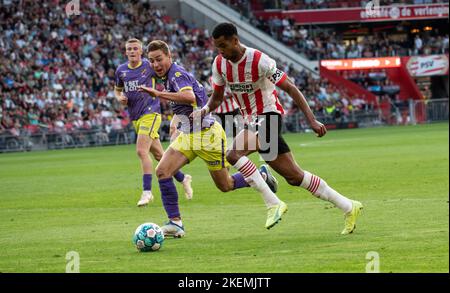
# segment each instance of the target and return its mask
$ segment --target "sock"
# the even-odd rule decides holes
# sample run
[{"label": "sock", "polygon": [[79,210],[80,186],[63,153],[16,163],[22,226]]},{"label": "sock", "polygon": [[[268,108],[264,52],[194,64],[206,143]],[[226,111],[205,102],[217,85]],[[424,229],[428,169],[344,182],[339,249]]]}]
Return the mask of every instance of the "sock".
[{"label": "sock", "polygon": [[162,201],[166,212],[169,219],[172,218],[180,217],[180,214],[178,204],[178,194],[174,183],[172,178],[168,178],[166,179],[160,179],[159,182],[159,186],[161,194]]},{"label": "sock", "polygon": [[331,202],[345,213],[351,212],[352,207],[352,202],[347,198],[336,191],[330,187],[328,185],[324,180],[317,176],[307,171],[304,171],[304,177],[302,182],[300,186],[308,190],[314,195],[319,198],[323,200]]},{"label": "sock", "polygon": [[234,183],[233,190],[242,188],[251,186],[245,181],[245,179],[241,172],[238,172],[232,175],[233,180],[234,178]]},{"label": "sock", "polygon": [[271,207],[280,203],[279,199],[270,189],[267,184],[263,179],[261,175],[257,169],[254,163],[244,156],[238,160],[238,162],[233,166],[240,171],[244,177],[246,182],[253,188],[260,192],[267,207]]},{"label": "sock", "polygon": [[181,227],[182,227],[182,221],[180,220],[171,220],[171,221]]},{"label": "sock", "polygon": [[183,173],[179,170],[175,173],[174,178],[179,182],[183,182],[185,177],[184,173]]},{"label": "sock", "polygon": [[143,177],[143,190],[146,191],[151,191],[152,174],[144,174]]}]

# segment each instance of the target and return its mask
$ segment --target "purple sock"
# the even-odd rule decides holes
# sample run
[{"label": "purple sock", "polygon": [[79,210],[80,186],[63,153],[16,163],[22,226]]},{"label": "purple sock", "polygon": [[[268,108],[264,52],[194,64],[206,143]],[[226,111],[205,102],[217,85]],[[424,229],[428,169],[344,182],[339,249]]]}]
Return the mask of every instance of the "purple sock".
[{"label": "purple sock", "polygon": [[241,188],[248,187],[250,186],[245,180],[243,175],[239,172],[234,174],[233,173],[232,177],[234,180],[234,185],[233,190]]},{"label": "purple sock", "polygon": [[143,190],[146,191],[150,191],[151,189],[152,174],[144,174],[143,177]]},{"label": "purple sock", "polygon": [[176,172],[174,176],[175,179],[179,182],[183,182],[183,181],[185,177],[184,172],[183,174],[180,170]]},{"label": "purple sock", "polygon": [[180,217],[180,214],[178,204],[178,194],[174,183],[172,178],[169,178],[165,179],[160,179],[159,182],[159,186],[161,194],[163,204],[166,212],[168,216],[168,218],[173,218]]}]

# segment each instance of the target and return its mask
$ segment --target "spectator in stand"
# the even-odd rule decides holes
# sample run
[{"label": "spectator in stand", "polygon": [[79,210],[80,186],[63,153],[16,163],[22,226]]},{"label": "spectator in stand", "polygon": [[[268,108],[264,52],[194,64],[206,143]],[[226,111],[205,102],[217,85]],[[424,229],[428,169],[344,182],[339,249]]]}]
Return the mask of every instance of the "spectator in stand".
[{"label": "spectator in stand", "polygon": [[423,43],[423,42],[419,35],[418,34],[415,36],[414,43],[414,55],[420,55],[422,51]]},{"label": "spectator in stand", "polygon": [[[64,18],[64,6],[57,0],[40,3],[20,1],[14,4],[6,2],[0,8],[0,61],[2,65],[0,69],[0,90],[2,94],[0,98],[0,106],[3,113],[9,113],[7,117],[1,117],[2,128],[18,133],[14,128],[15,122],[9,122],[10,118],[17,121],[21,127],[29,129],[28,125],[36,125],[40,132],[87,129],[105,129],[114,120],[105,118],[115,114],[126,124],[130,121],[123,115],[119,115],[123,108],[115,101],[113,92],[114,68],[126,58],[120,50],[120,43],[129,35],[145,36],[158,35],[168,40],[179,61],[190,60],[192,65],[191,71],[196,73],[202,82],[206,82],[213,53],[209,40],[208,31],[187,26],[184,22],[171,20],[165,13],[165,9],[157,9],[142,1],[137,3],[125,3],[99,2],[92,0],[84,0],[83,13],[75,18]],[[143,26],[132,26],[139,21]],[[143,18],[142,11],[149,11]],[[65,127],[69,120],[71,124]]]},{"label": "spectator in stand", "polygon": [[[142,37],[147,44],[150,36],[157,35],[171,45],[174,61],[186,64],[189,69],[206,88],[214,51],[211,45],[209,31],[190,26],[180,20],[173,20],[166,15],[165,8],[158,9],[143,1],[137,1],[133,3],[83,0],[83,13],[75,18],[65,18],[64,7],[59,0],[41,2],[26,1],[4,2],[0,9],[0,90],[0,121],[2,132],[17,135],[22,131],[33,134],[37,132],[52,133],[56,131],[73,132],[85,130],[113,131],[113,122],[116,128],[120,119],[123,130],[130,134],[129,118],[123,108],[115,99],[113,91],[114,69],[125,60],[125,55],[119,49],[124,40],[131,36]],[[296,26],[292,20],[274,19],[267,22],[260,19],[250,18],[257,27],[279,39],[284,38],[287,43],[310,58],[345,58],[347,48],[342,39],[333,32],[321,32],[309,31],[306,27]],[[285,64],[284,70],[307,95],[314,104],[313,110],[320,112],[329,94],[320,89],[327,89],[326,82],[317,80],[304,71],[298,72]],[[376,37],[353,44],[361,54],[387,55],[389,51],[385,43],[379,48],[381,36]],[[423,44],[431,42],[430,52],[448,53],[448,34],[439,38],[434,32],[433,37],[424,37]],[[323,8],[334,1],[309,1],[308,8]],[[169,106],[162,104],[162,117],[166,120],[171,120],[172,112]],[[282,1],[283,6],[299,7],[303,5],[301,1]],[[248,1],[236,1],[238,7],[248,7]],[[295,106],[288,103],[287,109],[293,113],[298,111]],[[339,97],[345,97],[344,93],[339,93]],[[335,96],[332,103],[337,103]]]}]

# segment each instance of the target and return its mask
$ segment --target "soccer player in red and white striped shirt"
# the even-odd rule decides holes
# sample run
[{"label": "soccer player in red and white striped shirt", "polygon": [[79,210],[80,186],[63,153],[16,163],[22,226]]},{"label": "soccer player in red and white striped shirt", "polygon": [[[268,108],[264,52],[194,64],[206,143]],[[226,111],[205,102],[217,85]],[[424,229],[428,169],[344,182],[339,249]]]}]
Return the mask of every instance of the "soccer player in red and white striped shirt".
[{"label": "soccer player in red and white striped shirt", "polygon": [[[217,108],[214,112],[215,116],[218,116],[216,120],[220,122],[223,128],[227,132],[227,136],[231,134],[233,138],[236,136],[236,126],[241,113],[239,106],[236,100],[234,99],[232,94],[228,87],[225,88],[224,98],[223,102]],[[210,81],[211,87],[214,88],[214,84],[211,76]]]},{"label": "soccer player in red and white striped shirt", "polygon": [[267,163],[278,173],[283,176],[290,185],[299,186],[307,190],[320,199],[331,202],[345,213],[345,227],[341,234],[348,234],[353,232],[357,218],[360,214],[363,207],[360,202],[351,200],[334,190],[320,177],[300,168],[296,162],[288,146],[281,135],[281,116],[284,112],[277,95],[276,86],[285,91],[302,111],[314,132],[320,137],[326,135],[326,127],[316,119],[304,96],[283,71],[277,69],[275,61],[261,51],[242,45],[239,40],[236,27],[230,23],[221,23],[215,27],[212,34],[214,44],[219,53],[215,59],[212,67],[214,88],[213,93],[207,105],[201,110],[200,115],[204,115],[216,109],[223,101],[225,85],[229,87],[242,112],[249,122],[246,128],[237,135],[233,143],[233,147],[227,152],[227,161],[242,173],[249,184],[262,193],[268,209],[266,228],[272,227],[280,220],[282,215],[287,209],[286,204],[278,199],[275,194],[268,192],[264,181],[254,165],[247,156],[257,150]]}]

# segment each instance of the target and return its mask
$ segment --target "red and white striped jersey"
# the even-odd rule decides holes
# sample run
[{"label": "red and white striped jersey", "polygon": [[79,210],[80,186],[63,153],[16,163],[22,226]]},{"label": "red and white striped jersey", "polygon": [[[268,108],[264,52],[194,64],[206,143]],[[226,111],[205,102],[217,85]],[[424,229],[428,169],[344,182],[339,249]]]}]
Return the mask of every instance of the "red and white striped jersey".
[{"label": "red and white striped jersey", "polygon": [[221,113],[221,114],[225,113],[229,113],[239,109],[239,106],[229,91],[228,94],[226,89],[224,96],[224,99],[220,106],[213,112],[217,113]]},{"label": "red and white striped jersey", "polygon": [[215,59],[212,66],[212,78],[214,85],[219,87],[227,85],[236,101],[243,115],[247,117],[269,112],[274,112],[284,114],[284,110],[279,101],[277,92],[275,86],[283,82],[288,76],[276,67],[276,62],[268,56],[258,50],[246,46],[246,51],[240,60],[234,63],[218,55]]},{"label": "red and white striped jersey", "polygon": [[[229,88],[230,87],[226,87],[224,93],[224,99],[220,106],[213,112],[223,114],[232,112],[239,108],[239,106],[236,101],[235,101]],[[214,84],[212,80],[212,77],[210,77],[209,80],[210,83],[212,88],[214,88]]]}]

